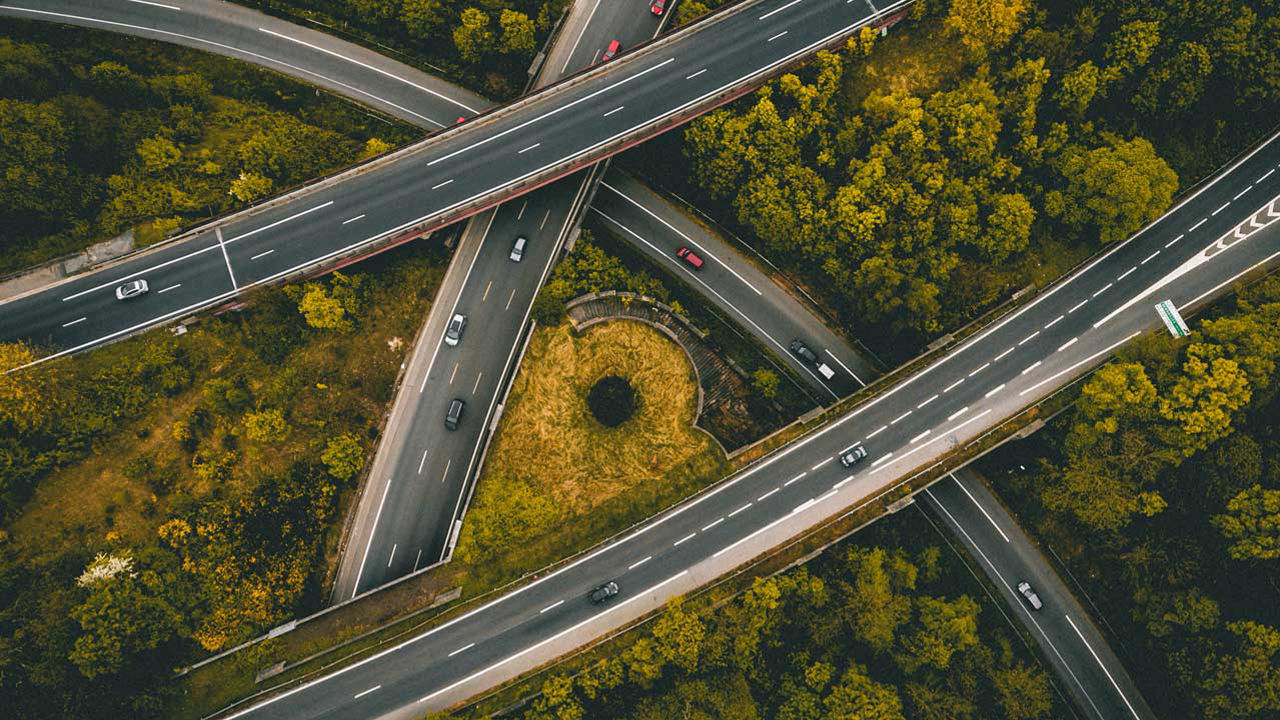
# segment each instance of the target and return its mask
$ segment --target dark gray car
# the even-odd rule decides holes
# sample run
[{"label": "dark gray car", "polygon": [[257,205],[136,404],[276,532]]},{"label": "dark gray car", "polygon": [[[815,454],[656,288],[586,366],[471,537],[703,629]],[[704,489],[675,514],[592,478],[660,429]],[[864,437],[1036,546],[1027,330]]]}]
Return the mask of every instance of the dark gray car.
[{"label": "dark gray car", "polygon": [[818,362],[818,356],[800,340],[796,339],[791,342],[790,349],[798,358],[809,364],[814,364]]},{"label": "dark gray car", "polygon": [[618,594],[619,590],[617,583],[614,581],[610,581],[592,590],[589,596],[592,603],[599,604],[604,603]]},{"label": "dark gray car", "polygon": [[445,425],[448,430],[456,430],[458,427],[465,408],[465,402],[460,399],[453,399],[450,404],[445,419]]}]

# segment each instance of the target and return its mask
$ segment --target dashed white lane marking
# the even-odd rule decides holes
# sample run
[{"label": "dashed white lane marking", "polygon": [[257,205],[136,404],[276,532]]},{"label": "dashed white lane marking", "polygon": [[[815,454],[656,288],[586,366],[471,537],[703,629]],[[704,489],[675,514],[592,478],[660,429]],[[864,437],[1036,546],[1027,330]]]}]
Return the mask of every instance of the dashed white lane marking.
[{"label": "dashed white lane marking", "polygon": [[1208,218],[1203,218],[1194,225],[1188,229],[1188,232],[1194,232],[1198,228],[1205,224],[1208,220]]},{"label": "dashed white lane marking", "polygon": [[1095,660],[1107,676],[1112,685],[1124,702],[1136,720],[1141,720],[1139,715],[1130,703],[1110,672],[1102,662],[1092,647],[1085,638],[1069,615],[1064,615],[1068,622],[1092,655]]},{"label": "dashed white lane marking", "polygon": [[833,485],[831,490],[837,490],[842,487],[846,484],[853,480],[853,476],[849,476]]},{"label": "dashed white lane marking", "polygon": [[521,150],[519,150],[517,154],[523,154],[536,148],[540,147],[541,143],[539,142],[525,148]]},{"label": "dashed white lane marking", "polygon": [[452,385],[455,379],[457,371],[460,363],[456,363],[451,373],[450,379],[448,384]]},{"label": "dashed white lane marking", "polygon": [[701,529],[701,532],[705,532],[723,522],[725,518],[721,517],[705,526]]},{"label": "dashed white lane marking", "polygon": [[834,496],[838,492],[834,489],[833,489],[821,496],[815,500],[815,504],[821,503]]},{"label": "dashed white lane marking", "polygon": [[1244,189],[1239,193],[1235,195],[1232,199],[1233,202],[1237,200],[1250,191],[1254,186],[1250,185]]},{"label": "dashed white lane marking", "polygon": [[1259,183],[1265,180],[1272,175],[1277,170],[1271,169],[1266,173],[1259,178],[1255,181]]},{"label": "dashed white lane marking", "polygon": [[446,481],[451,467],[451,457],[446,463],[446,467],[442,475],[441,479],[442,485]]},{"label": "dashed white lane marking", "polygon": [[539,611],[539,615],[545,613],[563,604],[565,602],[563,599],[543,608]]},{"label": "dashed white lane marking", "polygon": [[781,12],[802,1],[803,0],[791,0],[791,1],[759,17],[757,21],[763,21],[776,14]]},{"label": "dashed white lane marking", "polygon": [[1060,321],[1065,318],[1065,314],[1059,316],[1044,326],[1044,329],[1048,329]]},{"label": "dashed white lane marking", "polygon": [[547,221],[549,219],[550,209],[549,209],[544,213],[544,217],[540,223],[539,228],[540,232],[544,228]]},{"label": "dashed white lane marking", "polygon": [[1112,287],[1114,283],[1109,283],[1104,286],[1098,290],[1093,293],[1091,297],[1095,298]]},{"label": "dashed white lane marking", "polygon": [[[993,410],[987,409],[960,423],[948,429],[943,431],[931,440],[927,441],[908,451],[898,458],[898,461],[904,460],[914,454],[942,440],[945,440],[950,437],[954,438],[953,434],[962,428],[981,419]],[[889,465],[882,465],[879,467],[875,467],[876,463],[873,463],[872,473],[879,472],[889,467]],[[885,460],[892,456],[892,453],[881,459]]]},{"label": "dashed white lane marking", "polygon": [[984,398],[989,398],[993,395],[999,392],[1005,388],[1005,384],[1001,384],[984,394]]},{"label": "dashed white lane marking", "polygon": [[1145,264],[1159,255],[1161,251],[1157,250],[1150,255],[1141,262],[1141,264]]},{"label": "dashed white lane marking", "polygon": [[510,293],[509,298],[504,309],[505,310],[510,308],[512,302],[514,297],[515,289],[513,288]]},{"label": "dashed white lane marking", "polygon": [[988,362],[983,365],[969,373],[967,377],[971,377],[979,373],[990,366],[992,363]]},{"label": "dashed white lane marking", "polygon": [[269,230],[303,216],[323,209],[333,205],[335,201],[331,200],[311,208],[299,212],[266,225],[228,239],[224,242],[230,244]]},{"label": "dashed white lane marking", "polygon": [[966,413],[969,409],[968,405],[964,407],[948,416],[947,421],[951,421]]},{"label": "dashed white lane marking", "polygon": [[274,253],[276,249],[271,249],[264,252],[259,253],[251,256],[250,260],[256,260]]},{"label": "dashed white lane marking", "polygon": [[422,552],[421,547],[417,551],[413,568],[413,571],[416,572],[419,566]]},{"label": "dashed white lane marking", "polygon": [[706,67],[693,73],[685,77],[685,79],[688,80],[692,79],[706,72]]},{"label": "dashed white lane marking", "polygon": [[353,696],[353,699],[358,699],[364,696],[374,692],[381,688],[381,685],[377,685],[361,692]]},{"label": "dashed white lane marking", "polygon": [[944,389],[943,393],[949,392],[957,387],[964,382],[964,378],[961,378]]},{"label": "dashed white lane marking", "polygon": [[518,220],[522,219],[524,213],[527,208],[528,204],[527,198],[522,204],[519,211],[516,219]]},{"label": "dashed white lane marking", "polygon": [[1058,348],[1057,352],[1060,352],[1072,346],[1078,341],[1078,337],[1073,338]]},{"label": "dashed white lane marking", "polygon": [[888,425],[884,425],[879,428],[868,435],[867,438],[869,440],[875,436],[879,434],[888,428]]},{"label": "dashed white lane marking", "polygon": [[1224,204],[1220,207],[1211,213],[1211,216],[1215,216],[1227,208],[1231,203],[1229,202]]},{"label": "dashed white lane marking", "polygon": [[731,518],[740,513],[746,510],[751,507],[754,503],[749,502],[730,513],[725,517]]},{"label": "dashed white lane marking", "polygon": [[992,362],[997,362],[1007,355],[1015,350],[1015,347],[1011,347],[1006,350],[1002,352],[994,358]]},{"label": "dashed white lane marking", "polygon": [[166,287],[160,290],[159,290],[157,294],[161,294],[181,287],[181,283]]},{"label": "dashed white lane marking", "polygon": [[616,108],[607,112],[602,115],[603,117],[607,117],[623,110],[625,106],[620,106]]},{"label": "dashed white lane marking", "polygon": [[474,647],[475,643],[470,643],[453,651],[448,654],[448,657],[452,657],[473,647]]},{"label": "dashed white lane marking", "polygon": [[418,474],[421,474],[424,468],[425,463],[429,450],[424,450],[420,463],[418,470]]},{"label": "dashed white lane marking", "polygon": [[815,465],[811,467],[811,471],[815,471],[822,467],[828,463],[833,459],[829,457],[823,460]]},{"label": "dashed white lane marking", "polygon": [[952,472],[948,474],[969,498],[980,511],[988,520],[1006,542],[1009,543],[1010,539],[985,509],[959,480]]},{"label": "dashed white lane marking", "polygon": [[929,404],[938,398],[940,395],[936,394],[917,405],[917,409],[922,408]]},{"label": "dashed white lane marking", "polygon": [[1032,371],[1036,368],[1042,364],[1042,361],[1036,361],[1036,362],[1024,369],[1021,373],[1022,376]]},{"label": "dashed white lane marking", "polygon": [[490,291],[492,287],[493,282],[491,279],[486,285],[484,292],[482,296],[482,302],[485,302]]},{"label": "dashed white lane marking", "polygon": [[1137,266],[1133,266],[1116,278],[1116,282],[1124,280],[1123,279],[1137,270]]},{"label": "dashed white lane marking", "polygon": [[436,190],[448,185],[454,182],[454,179],[450,179],[436,185],[431,188],[432,190]]},{"label": "dashed white lane marking", "polygon": [[896,424],[907,417],[913,413],[909,410],[896,418],[890,422],[890,426]]},{"label": "dashed white lane marking", "polygon": [[646,556],[646,557],[628,566],[628,570],[632,570],[644,564],[653,558],[650,556]]},{"label": "dashed white lane marking", "polygon": [[926,430],[910,440],[910,444],[913,444],[923,439],[931,434],[932,430]]},{"label": "dashed white lane marking", "polygon": [[784,487],[788,486],[798,481],[807,475],[807,472],[803,472],[789,480],[783,484],[783,488]]},{"label": "dashed white lane marking", "polygon": [[[1117,348],[1121,346],[1140,334],[1140,332],[1135,332],[1098,352],[1087,357],[1019,392],[1020,396],[1025,395],[1050,382],[1085,365],[1109,354]],[[1074,343],[1075,339],[1070,342]]]},{"label": "dashed white lane marking", "polygon": [[678,546],[687,541],[695,537],[697,533],[691,533],[684,537],[674,542],[672,546]]},{"label": "dashed white lane marking", "polygon": [[785,30],[781,32],[769,38],[768,38],[767,42],[771,42],[782,37],[786,35],[789,31]]},{"label": "dashed white lane marking", "polygon": [[1018,347],[1030,341],[1040,334],[1040,331],[1035,331],[1025,338],[1018,343]]},{"label": "dashed white lane marking", "polygon": [[66,323],[61,326],[64,328],[69,327],[77,324],[86,320],[88,317],[82,317],[75,320]]},{"label": "dashed white lane marking", "polygon": [[1175,244],[1183,238],[1186,234],[1181,234],[1176,237],[1168,243],[1163,247],[1168,248]]},{"label": "dashed white lane marking", "polygon": [[1085,305],[1089,301],[1086,299],[1077,304],[1069,309],[1067,314],[1071,314]]},{"label": "dashed white lane marking", "polygon": [[346,220],[341,223],[343,225],[349,224],[357,221],[365,217],[365,214],[361,214],[354,217],[350,218]]},{"label": "dashed white lane marking", "polygon": [[757,502],[762,501],[781,490],[780,486],[773,489],[765,493],[757,498]]},{"label": "dashed white lane marking", "polygon": [[483,372],[480,372],[477,376],[475,383],[473,387],[473,395],[475,395],[478,389],[478,386],[483,376]]},{"label": "dashed white lane marking", "polygon": [[876,460],[872,464],[872,468],[883,463],[893,457],[893,453],[887,453]]},{"label": "dashed white lane marking", "polygon": [[394,544],[389,556],[387,567],[390,567],[393,561],[394,556],[398,547],[398,543]]}]

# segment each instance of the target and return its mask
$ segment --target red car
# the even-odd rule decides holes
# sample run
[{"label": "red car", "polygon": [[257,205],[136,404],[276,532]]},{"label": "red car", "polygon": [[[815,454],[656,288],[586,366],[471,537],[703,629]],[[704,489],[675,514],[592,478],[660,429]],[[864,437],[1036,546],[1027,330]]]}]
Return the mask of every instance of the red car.
[{"label": "red car", "polygon": [[614,58],[620,50],[620,41],[614,40],[608,45],[601,58],[600,62],[605,62]]},{"label": "red car", "polygon": [[700,270],[704,263],[703,259],[687,247],[680,247],[675,255],[682,260],[694,270]]},{"label": "red car", "polygon": [[653,15],[660,16],[664,13],[666,0],[651,0],[650,9]]}]

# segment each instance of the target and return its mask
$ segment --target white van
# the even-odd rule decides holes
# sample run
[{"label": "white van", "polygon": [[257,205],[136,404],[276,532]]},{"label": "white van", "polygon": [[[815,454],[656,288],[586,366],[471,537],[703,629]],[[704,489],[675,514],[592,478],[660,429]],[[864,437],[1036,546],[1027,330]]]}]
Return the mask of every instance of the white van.
[{"label": "white van", "polygon": [[822,377],[826,380],[829,381],[833,379],[835,375],[833,369],[824,363],[819,363],[817,366],[817,370]]}]

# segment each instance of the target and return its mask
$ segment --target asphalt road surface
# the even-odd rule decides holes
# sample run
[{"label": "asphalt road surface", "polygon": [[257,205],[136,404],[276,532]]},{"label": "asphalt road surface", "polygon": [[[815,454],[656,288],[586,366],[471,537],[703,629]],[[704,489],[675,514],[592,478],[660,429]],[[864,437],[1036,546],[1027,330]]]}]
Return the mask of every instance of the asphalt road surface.
[{"label": "asphalt road surface", "polygon": [[[961,543],[996,587],[1006,615],[1024,626],[1038,645],[1085,717],[1101,720],[1156,717],[1094,623],[1031,540],[974,472],[966,469],[943,477],[916,497]],[[1035,611],[1018,591],[1018,583],[1028,581],[1044,606]]]},{"label": "asphalt road surface", "polygon": [[[533,302],[563,242],[576,229],[593,174],[584,171],[469,219],[442,289],[437,294],[421,343],[432,349],[416,348],[376,455],[347,540],[331,596],[341,602],[447,558],[461,526],[459,521],[508,371],[517,353]],[[660,20],[638,4],[610,3],[602,13],[599,0],[576,4],[554,42],[538,81],[545,85],[590,63],[613,38],[636,45],[657,33]],[[457,347],[443,344],[443,329],[456,312],[467,317],[466,331]],[[463,420],[456,431],[447,431],[442,423],[448,407],[455,398],[467,403]],[[514,263],[509,256],[517,237],[528,239],[523,260]]]},{"label": "asphalt road surface", "polygon": [[[1009,617],[1023,624],[1085,717],[1102,719],[1130,717],[1127,707],[1131,704],[1142,719],[1154,717],[1137,688],[1088,614],[1080,608],[1049,564],[1010,515],[969,469],[945,476],[917,497],[937,512],[942,523],[963,544],[1001,592]],[[792,362],[799,362],[785,350],[785,340],[795,334],[833,360],[846,359],[859,370],[858,381],[871,381],[880,375],[842,337],[830,331],[816,315],[770,276],[761,272],[738,251],[675,204],[622,172],[609,173],[593,206],[593,213],[641,247],[656,261],[671,263],[672,271],[685,278],[725,314],[736,318],[745,330]],[[1031,581],[1050,611],[1034,614],[1025,608],[1015,588],[1022,578]],[[709,261],[697,274],[674,258],[675,248],[695,246]],[[844,391],[858,387],[851,376],[841,388],[830,388],[820,376],[804,373],[815,395],[833,389]]]},{"label": "asphalt road surface", "polygon": [[[772,73],[873,19],[871,8],[836,0],[764,0],[679,33],[471,122],[323,185],[274,200],[250,213],[237,215],[177,243],[5,303],[0,314],[0,340],[27,340],[56,356],[88,347],[224,302],[250,287],[295,275],[321,261],[357,254],[390,236],[437,227],[526,191],[603,157],[721,101],[746,78]],[[113,299],[113,287],[141,276],[155,289],[148,295],[124,304]],[[17,13],[14,5],[4,5],[0,12]],[[279,39],[281,47],[300,43]]]},{"label": "asphalt road surface", "polygon": [[[650,523],[505,596],[366,659],[231,715],[235,717],[407,717],[458,702],[633,620],[807,528],[880,497],[914,473],[1096,365],[1141,331],[1163,330],[1152,306],[1165,298],[1184,308],[1228,291],[1237,277],[1280,258],[1280,143],[1273,137],[1136,236],[1114,247],[934,363],[842,416]],[[607,579],[618,582],[622,593],[606,606],[593,606],[584,595]],[[870,456],[854,468],[843,468],[835,457],[856,443],[866,447]]]}]

